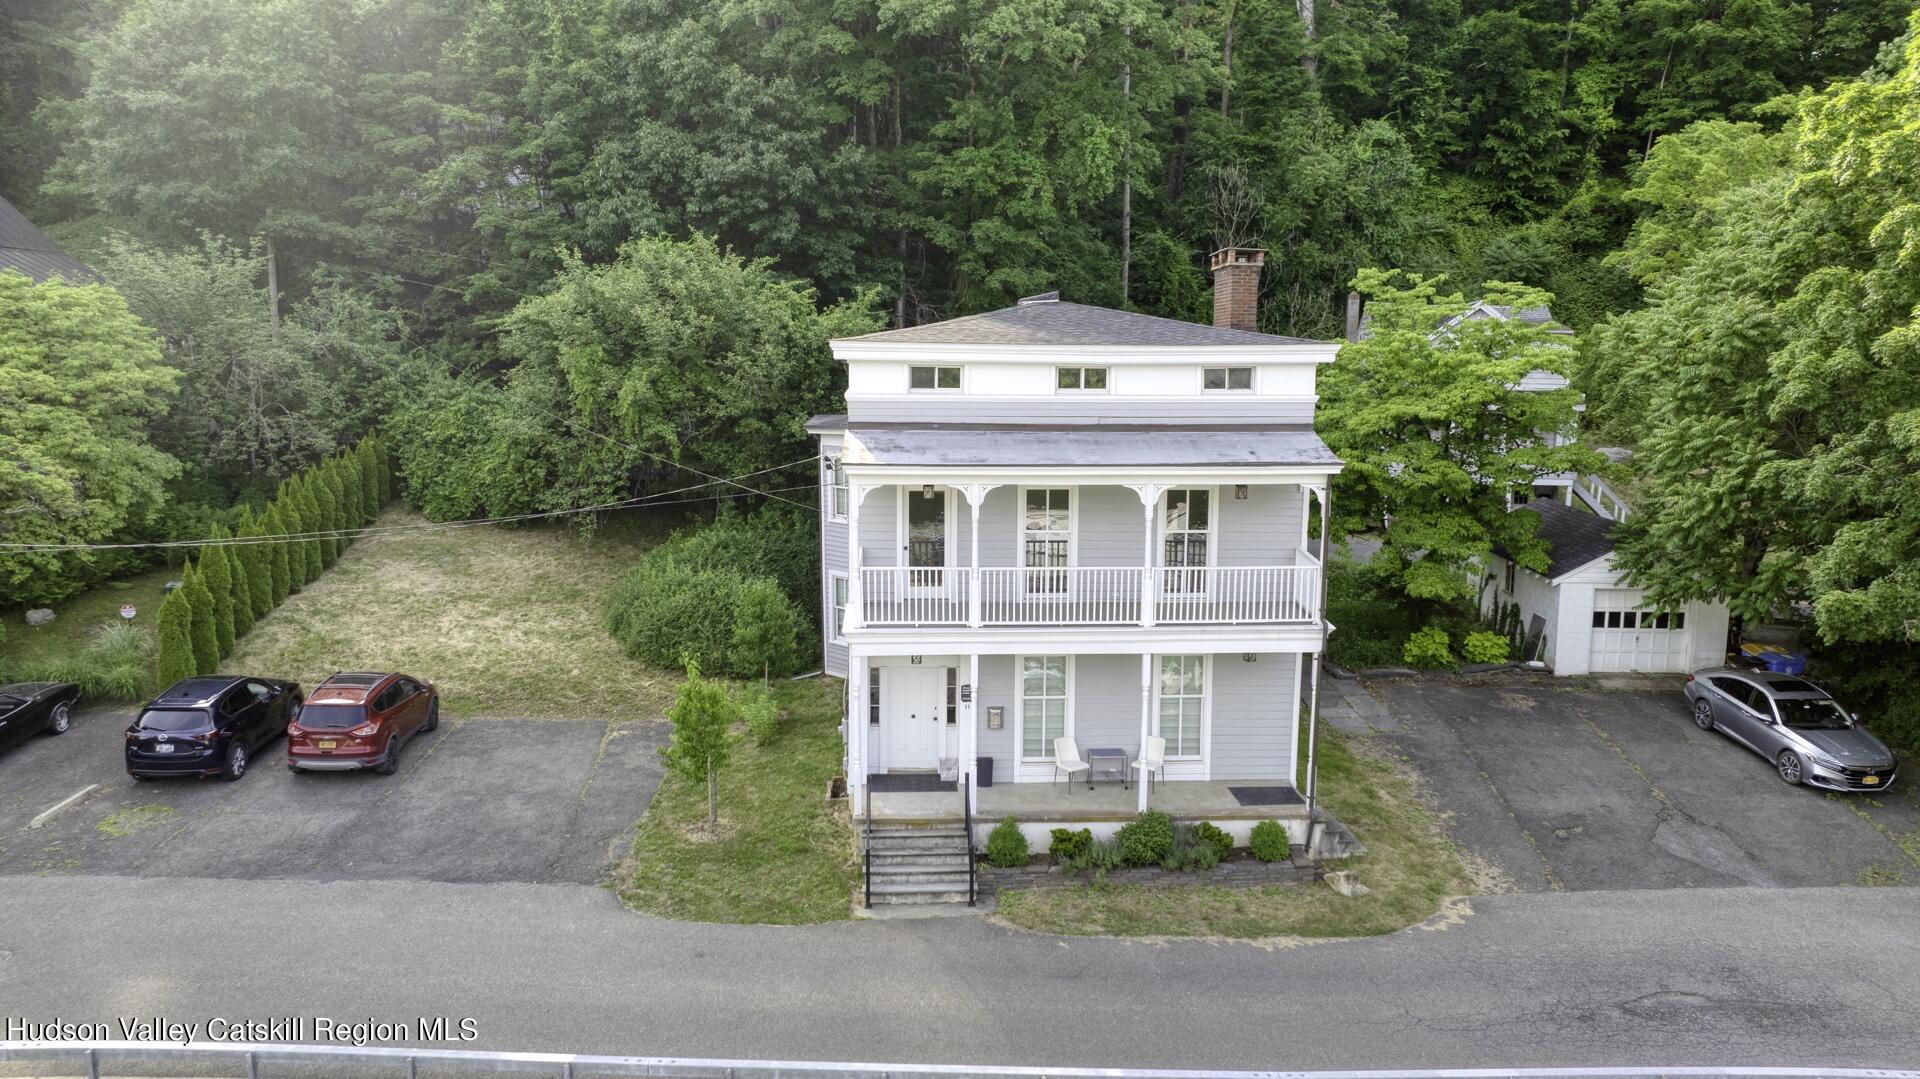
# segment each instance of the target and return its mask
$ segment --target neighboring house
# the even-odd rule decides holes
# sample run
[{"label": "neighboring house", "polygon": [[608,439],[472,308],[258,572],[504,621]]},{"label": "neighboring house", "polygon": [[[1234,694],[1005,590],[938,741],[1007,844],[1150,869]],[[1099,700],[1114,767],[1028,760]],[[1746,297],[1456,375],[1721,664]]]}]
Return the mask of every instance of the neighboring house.
[{"label": "neighboring house", "polygon": [[[872,787],[874,820],[960,816],[960,796],[935,777],[944,764],[972,791],[972,811],[989,821],[1011,812],[1044,851],[1048,828],[1067,821],[1105,833],[1151,804],[1182,818],[1215,820],[1244,839],[1255,819],[1280,818],[1303,840],[1310,767],[1302,746],[1302,700],[1311,700],[1324,636],[1319,538],[1309,533],[1340,463],[1313,432],[1317,367],[1334,359],[1338,344],[1262,334],[1252,330],[1262,252],[1235,248],[1215,254],[1215,324],[1208,326],[1034,296],[1002,310],[831,342],[848,371],[847,414],[814,418],[822,455],[825,669],[848,680],[846,771],[858,819]],[[1166,739],[1165,765],[1154,789],[1058,784],[1056,738],[1137,758],[1150,736]]]},{"label": "neighboring house", "polygon": [[47,237],[4,198],[0,198],[0,272],[11,270],[21,273],[41,283],[57,276],[75,284],[98,282],[99,278],[91,269],[67,253]]},{"label": "neighboring house", "polygon": [[1542,499],[1514,511],[1536,513],[1541,519],[1539,534],[1549,545],[1549,568],[1544,575],[1516,565],[1500,551],[1490,558],[1490,571],[1482,583],[1481,608],[1491,620],[1508,604],[1517,604],[1529,658],[1542,659],[1559,675],[1613,672],[1687,672],[1724,662],[1730,614],[1724,604],[1696,601],[1669,612],[1644,608],[1644,590],[1628,587],[1613,562],[1613,530],[1617,522],[1580,508]]}]

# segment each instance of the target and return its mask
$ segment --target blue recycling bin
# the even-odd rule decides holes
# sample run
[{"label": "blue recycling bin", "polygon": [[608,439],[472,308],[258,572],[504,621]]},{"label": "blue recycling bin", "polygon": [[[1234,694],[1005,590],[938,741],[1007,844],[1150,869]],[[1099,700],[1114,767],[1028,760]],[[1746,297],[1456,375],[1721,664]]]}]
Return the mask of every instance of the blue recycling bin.
[{"label": "blue recycling bin", "polygon": [[1804,675],[1807,663],[1806,657],[1782,652],[1766,652],[1760,657],[1762,665],[1770,672],[1792,675]]}]

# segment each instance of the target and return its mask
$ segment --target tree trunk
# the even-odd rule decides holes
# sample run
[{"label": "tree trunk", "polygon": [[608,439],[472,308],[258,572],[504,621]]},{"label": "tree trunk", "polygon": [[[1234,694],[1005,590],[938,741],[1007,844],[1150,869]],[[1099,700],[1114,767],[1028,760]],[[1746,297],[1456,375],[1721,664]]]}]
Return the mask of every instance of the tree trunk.
[{"label": "tree trunk", "polygon": [[712,758],[709,755],[708,766],[708,822],[709,826],[717,825],[717,791],[716,776]]},{"label": "tree trunk", "polygon": [[1220,99],[1220,114],[1223,120],[1228,117],[1231,87],[1234,40],[1234,23],[1236,4],[1229,2],[1227,9],[1222,48],[1223,80]]},{"label": "tree trunk", "polygon": [[[1132,194],[1131,155],[1132,134],[1130,129],[1123,150],[1122,167],[1123,171],[1121,237],[1122,242],[1120,283],[1123,308],[1130,300],[1130,285]],[[1123,65],[1122,80],[1123,100],[1126,118],[1130,128],[1133,117],[1131,111],[1131,61]],[[1129,49],[1131,44],[1131,29],[1129,25],[1124,31]]]},{"label": "tree trunk", "polygon": [[1311,78],[1317,75],[1317,58],[1312,51],[1316,36],[1315,13],[1315,0],[1296,0],[1298,14],[1306,41],[1306,48],[1301,55],[1300,59],[1302,67]]},{"label": "tree trunk", "polygon": [[271,235],[264,239],[265,247],[267,282],[269,305],[270,324],[274,338],[278,340],[280,325],[279,296],[277,278],[277,263],[274,245]]}]

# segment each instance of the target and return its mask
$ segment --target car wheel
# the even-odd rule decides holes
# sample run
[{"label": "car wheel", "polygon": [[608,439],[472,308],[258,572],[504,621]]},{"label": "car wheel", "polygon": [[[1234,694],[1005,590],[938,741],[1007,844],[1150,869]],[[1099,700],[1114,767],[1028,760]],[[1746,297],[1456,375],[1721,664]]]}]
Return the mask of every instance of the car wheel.
[{"label": "car wheel", "polygon": [[399,741],[396,736],[390,740],[388,753],[374,769],[379,775],[393,775],[397,770],[399,745]]},{"label": "car wheel", "polygon": [[431,732],[436,730],[439,722],[439,709],[437,697],[430,702],[428,717],[423,729],[424,731]]},{"label": "car wheel", "polygon": [[1695,702],[1692,712],[1695,724],[1703,731],[1713,731],[1714,723],[1711,704],[1704,700]]},{"label": "car wheel", "polygon": [[1777,769],[1782,779],[1790,785],[1801,785],[1803,777],[1803,765],[1798,755],[1790,750],[1783,750],[1776,759]]},{"label": "car wheel", "polygon": [[49,734],[56,735],[63,734],[71,727],[70,706],[64,702],[54,706],[46,729]]},{"label": "car wheel", "polygon": [[244,774],[249,762],[246,749],[242,743],[235,741],[229,749],[221,775],[225,781],[234,781],[240,779]]}]

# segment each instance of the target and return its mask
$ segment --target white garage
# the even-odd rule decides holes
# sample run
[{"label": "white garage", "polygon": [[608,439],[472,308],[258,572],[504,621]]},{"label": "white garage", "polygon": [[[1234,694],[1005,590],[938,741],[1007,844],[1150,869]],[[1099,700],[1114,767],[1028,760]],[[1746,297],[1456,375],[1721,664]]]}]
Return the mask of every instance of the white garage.
[{"label": "white garage", "polygon": [[1508,605],[1516,605],[1527,637],[1528,657],[1542,659],[1559,675],[1613,672],[1686,672],[1724,662],[1729,618],[1724,604],[1693,602],[1672,610],[1650,608],[1641,589],[1626,587],[1612,561],[1612,520],[1552,501],[1536,501],[1516,510],[1541,516],[1540,535],[1549,543],[1549,569],[1545,575],[1514,565],[1500,553],[1493,556],[1491,570],[1482,587],[1482,608],[1493,619]]}]

